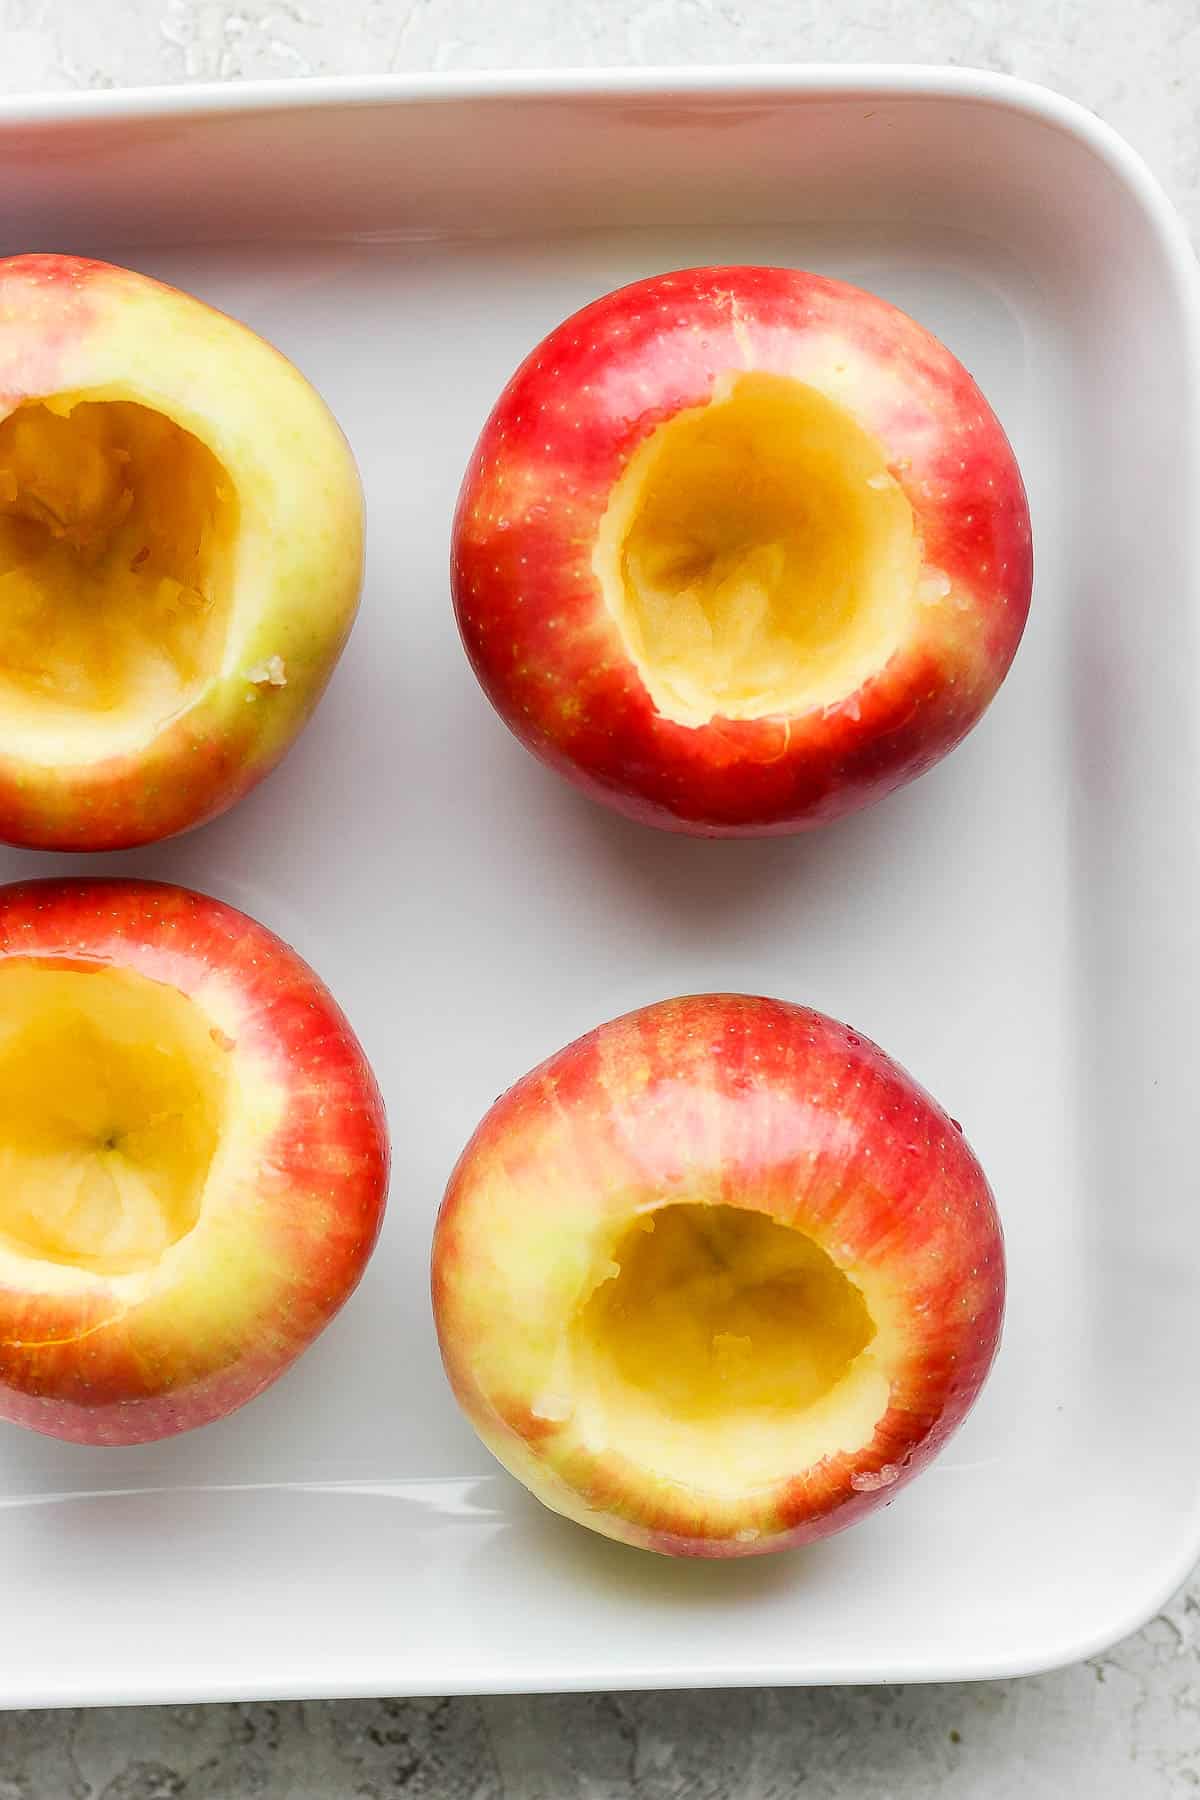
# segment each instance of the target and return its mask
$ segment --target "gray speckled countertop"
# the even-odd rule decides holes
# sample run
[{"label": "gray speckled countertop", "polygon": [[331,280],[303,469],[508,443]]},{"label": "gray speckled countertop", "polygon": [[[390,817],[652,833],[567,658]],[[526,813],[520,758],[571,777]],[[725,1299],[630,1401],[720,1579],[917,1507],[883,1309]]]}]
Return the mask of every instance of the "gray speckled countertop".
[{"label": "gray speckled countertop", "polygon": [[[1137,1637],[1085,1666],[1025,1681],[919,1688],[226,1706],[0,1716],[0,1800],[466,1800],[939,1800],[1057,1800],[1071,1792],[1096,1800],[1165,1800],[1200,1788],[1200,1583],[1182,1594]],[[1200,5],[1184,0],[928,0],[920,7],[887,0],[519,0],[493,6],[436,0],[0,0],[0,92],[173,81],[473,67],[809,60],[947,62],[1002,70],[1052,85],[1097,110],[1144,152],[1200,240]]]}]

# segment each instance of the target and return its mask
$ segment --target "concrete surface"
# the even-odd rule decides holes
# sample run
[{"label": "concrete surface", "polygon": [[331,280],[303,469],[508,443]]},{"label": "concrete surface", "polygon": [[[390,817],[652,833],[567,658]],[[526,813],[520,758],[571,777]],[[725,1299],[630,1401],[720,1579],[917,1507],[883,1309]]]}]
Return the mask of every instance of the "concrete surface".
[{"label": "concrete surface", "polygon": [[[1133,1640],[1085,1666],[1028,1681],[929,1688],[243,1706],[0,1716],[0,1800],[472,1800],[1037,1800],[1163,1800],[1200,1790],[1200,1582]],[[1088,104],[1124,132],[1150,160],[1200,240],[1200,4],[1184,0],[924,0],[556,0],[221,0],[0,0],[0,92],[223,78],[516,65],[815,60],[939,61],[994,68],[1048,83]]]}]

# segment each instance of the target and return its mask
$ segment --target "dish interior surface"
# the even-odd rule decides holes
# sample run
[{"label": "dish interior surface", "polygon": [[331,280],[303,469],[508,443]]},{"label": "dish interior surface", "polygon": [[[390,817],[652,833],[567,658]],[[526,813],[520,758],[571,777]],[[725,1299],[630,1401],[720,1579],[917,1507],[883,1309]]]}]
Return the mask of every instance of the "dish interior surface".
[{"label": "dish interior surface", "polygon": [[[6,1612],[24,1623],[0,1654],[0,1698],[14,1705],[87,1700],[941,1678],[1014,1672],[1080,1655],[1135,1625],[1184,1571],[1196,1538],[1194,1111],[1196,824],[1194,437],[1187,328],[1155,223],[1121,174],[1068,129],[988,98],[846,86],[842,93],[615,98],[574,107],[491,101],[472,126],[479,172],[510,152],[487,237],[468,228],[466,156],[438,178],[426,161],[402,207],[377,180],[338,189],[338,158],[453,142],[449,100],[398,126],[387,108],[244,111],[224,121],[144,118],[124,141],[94,117],[61,151],[92,197],[90,236],[79,192],[53,167],[3,250],[54,244],[143,268],[246,320],[296,361],[333,406],[361,462],[371,525],[363,613],[328,698],[281,770],[215,825],[157,849],[89,860],[0,851],[0,878],[97,868],[175,880],[227,898],[287,937],[321,972],[354,1022],[384,1087],[397,1156],[388,1224],[359,1295],[296,1369],[241,1415],[159,1446],[89,1451],[0,1426],[0,1527]],[[660,834],[607,815],[534,763],[493,718],[460,651],[447,591],[447,535],[457,487],[479,427],[512,368],[552,325],[604,289],[670,267],[722,261],[802,265],[876,290],[934,330],[973,372],[1009,432],[1029,488],[1038,571],[1030,625],[1010,677],[980,728],[938,768],[870,812],[797,840],[706,842]],[[843,1017],[885,1046],[961,1121],[994,1186],[1007,1237],[1011,1294],[1003,1348],[980,1404],[940,1461],[891,1506],[845,1536],[781,1557],[718,1565],[676,1564],[615,1546],[548,1515],[496,1468],[459,1415],[440,1372],[428,1301],[429,1232],[449,1168],[481,1114],[517,1075],[596,1022],[662,996],[717,988],[777,994]],[[233,169],[272,130],[292,185],[311,176],[306,232],[278,172],[255,216]],[[0,195],[24,175],[37,131],[0,128]],[[518,176],[537,139],[550,177],[540,220],[525,215]],[[175,229],[165,191],[186,149],[195,170]],[[803,154],[814,134],[830,147],[824,191]],[[151,125],[164,143],[157,168],[142,166]]]}]

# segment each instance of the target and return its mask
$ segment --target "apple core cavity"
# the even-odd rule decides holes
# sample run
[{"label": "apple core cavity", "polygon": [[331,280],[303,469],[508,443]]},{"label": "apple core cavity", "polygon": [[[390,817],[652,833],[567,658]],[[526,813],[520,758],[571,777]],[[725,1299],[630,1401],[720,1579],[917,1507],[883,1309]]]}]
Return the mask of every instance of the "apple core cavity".
[{"label": "apple core cavity", "polygon": [[77,392],[25,403],[0,423],[0,735],[48,763],[84,761],[148,739],[196,694],[221,657],[230,608],[239,508],[233,482],[216,457],[197,437],[152,407],[122,399],[96,399]]},{"label": "apple core cavity", "polygon": [[885,448],[838,403],[803,382],[760,371],[723,377],[708,405],[686,409],[655,428],[634,453],[614,491],[598,536],[593,565],[628,650],[660,714],[682,724],[701,725],[716,715],[748,720],[774,713],[792,715],[843,700],[887,660],[904,633],[920,574],[921,554],[911,504],[890,473]]}]

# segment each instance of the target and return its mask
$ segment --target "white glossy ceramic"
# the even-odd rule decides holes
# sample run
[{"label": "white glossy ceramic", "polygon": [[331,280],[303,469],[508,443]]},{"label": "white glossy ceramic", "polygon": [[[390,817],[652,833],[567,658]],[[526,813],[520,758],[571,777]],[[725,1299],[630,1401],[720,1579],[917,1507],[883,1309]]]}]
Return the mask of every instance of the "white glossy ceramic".
[{"label": "white glossy ceramic", "polygon": [[[335,407],[362,461],[370,516],[369,572],[361,621],[328,699],[282,770],[220,823],[154,851],[89,861],[0,852],[0,877],[99,865],[178,880],[225,896],[285,934],[323,971],[356,1023],[386,1089],[397,1156],[386,1235],[359,1296],[302,1364],[260,1402],[216,1427],[154,1448],[88,1452],[0,1427],[0,1700],[11,1705],[267,1696],[958,1678],[1028,1671],[1091,1653],[1138,1625],[1185,1575],[1200,1546],[1200,1292],[1197,599],[1200,594],[1200,307],[1196,269],[1178,221],[1136,157],[1097,120],[1045,91],[966,71],[812,69],[485,77],[93,94],[0,102],[0,248],[88,251],[163,275],[246,319],[297,360]],[[550,325],[602,289],[662,268],[718,260],[811,266],[875,288],[933,327],[974,371],[1007,426],[1029,482],[1038,561],[1034,612],[1015,669],[985,722],[949,761],[870,813],[799,841],[709,843],[656,834],[602,813],[531,761],[489,713],[459,648],[447,595],[447,532],[457,484],[476,432],[509,371]],[[778,993],[855,1021],[911,1068],[964,1124],[993,1179],[1008,1232],[1012,1297],[1003,1352],[980,1405],[941,1463],[871,1522],[807,1552],[731,1565],[670,1563],[602,1541],[544,1512],[493,1466],[457,1413],[440,1373],[426,1293],[430,1225],[451,1162],[482,1111],[513,1077],[594,1022],[654,998],[713,986]]]}]

